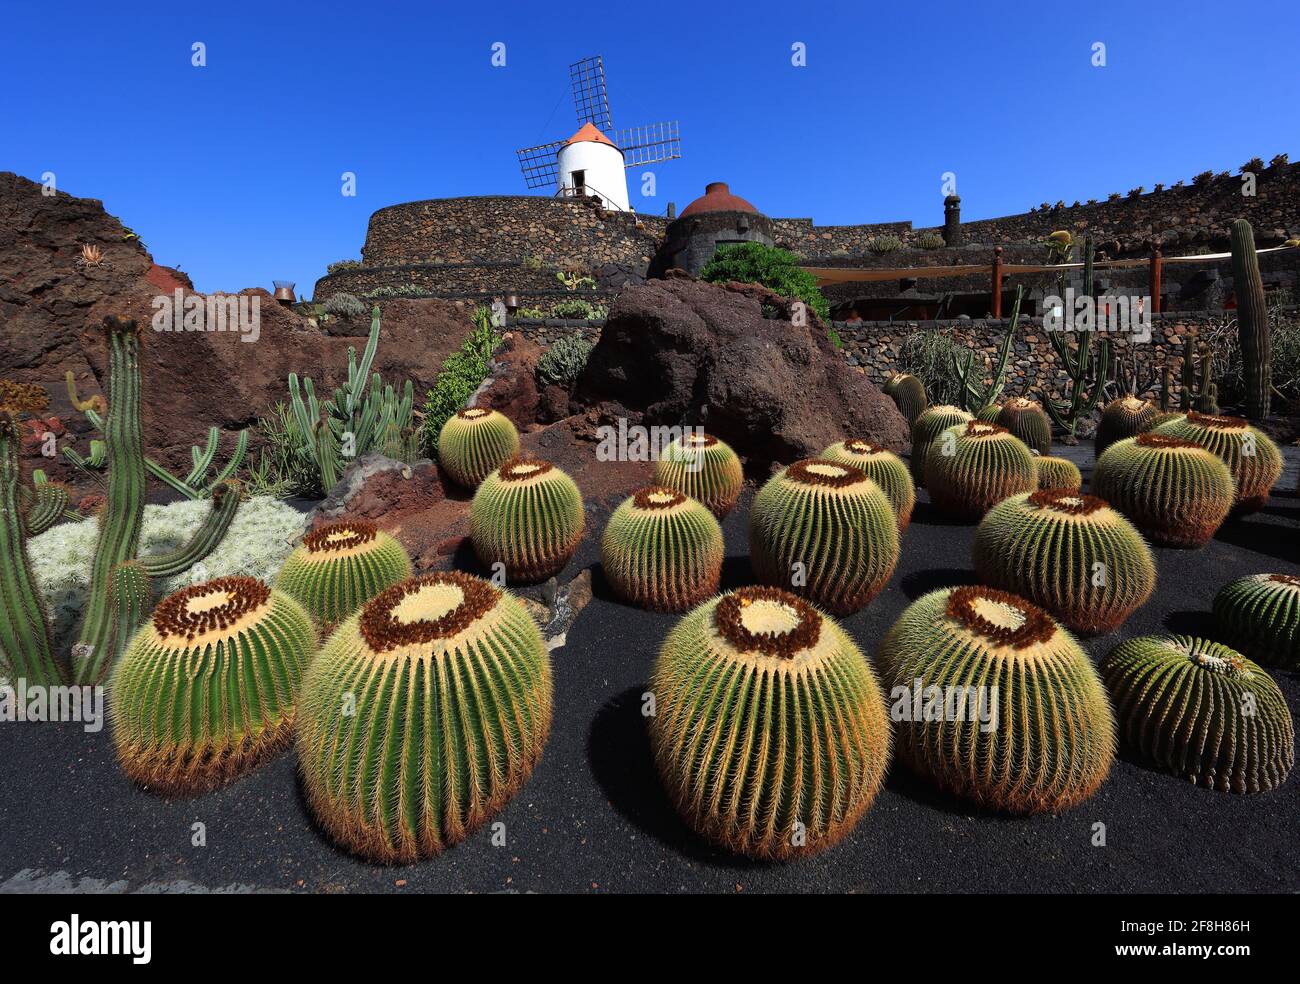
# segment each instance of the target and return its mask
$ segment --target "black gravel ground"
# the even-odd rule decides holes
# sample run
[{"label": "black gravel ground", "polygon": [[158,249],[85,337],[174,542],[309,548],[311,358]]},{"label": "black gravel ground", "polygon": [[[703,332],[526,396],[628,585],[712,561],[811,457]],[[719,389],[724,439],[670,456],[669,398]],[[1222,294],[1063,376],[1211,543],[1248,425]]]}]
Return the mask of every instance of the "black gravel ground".
[{"label": "black gravel ground", "polygon": [[[506,846],[494,847],[487,828],[438,859],[407,868],[376,868],[339,852],[319,835],[303,805],[291,752],[224,791],[198,799],[168,802],[132,787],[114,764],[108,733],[84,734],[79,725],[8,724],[0,728],[0,889],[163,890],[247,889],[301,891],[538,892],[1293,892],[1300,889],[1300,778],[1267,795],[1235,796],[1194,787],[1123,755],[1094,799],[1062,816],[1015,819],[978,813],[966,804],[940,795],[896,764],[876,804],[844,843],[822,855],[785,865],[756,864],[721,854],[700,841],[676,817],[661,790],[650,759],[639,703],[657,647],[675,619],[631,609],[609,598],[589,547],[574,565],[595,565],[596,595],[554,655],[557,700],[552,733],[543,760],[528,784],[498,818],[505,823]],[[1300,573],[1300,501],[1287,492],[1254,517],[1234,522],[1201,552],[1158,549],[1158,593],[1117,633],[1084,643],[1095,659],[1125,637],[1164,631],[1211,632],[1207,611],[1215,591],[1232,577],[1261,572]],[[869,655],[906,604],[931,588],[974,580],[968,559],[973,527],[950,525],[932,513],[923,493],[889,589],[844,625]],[[723,577],[729,587],[748,583],[745,502],[724,524],[730,554]],[[1300,716],[1300,675],[1277,673],[1293,715]],[[206,847],[191,846],[195,823],[205,825]],[[1105,846],[1094,846],[1096,824],[1105,824]],[[1280,487],[1295,488],[1290,473]]]}]

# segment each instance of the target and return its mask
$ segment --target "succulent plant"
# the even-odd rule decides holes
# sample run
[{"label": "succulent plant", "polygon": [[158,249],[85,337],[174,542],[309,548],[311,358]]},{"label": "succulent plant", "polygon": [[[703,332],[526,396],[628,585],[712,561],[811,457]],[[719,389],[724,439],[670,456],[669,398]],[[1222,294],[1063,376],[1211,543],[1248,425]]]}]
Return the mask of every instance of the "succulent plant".
[{"label": "succulent plant", "polygon": [[889,378],[882,388],[883,392],[891,398],[910,427],[927,407],[928,399],[924,384],[918,377],[906,373],[896,373]]},{"label": "succulent plant", "polygon": [[1160,425],[1158,433],[1197,443],[1218,456],[1228,466],[1236,486],[1235,506],[1241,512],[1256,511],[1266,504],[1271,489],[1282,473],[1282,456],[1276,445],[1263,433],[1242,418],[1201,414],[1191,410],[1183,418]]},{"label": "succulent plant", "polygon": [[1002,409],[1002,404],[996,403],[991,403],[983,408],[975,415],[975,419],[987,423],[996,423]]},{"label": "succulent plant", "polygon": [[512,581],[531,582],[545,580],[561,571],[577,549],[584,529],[584,510],[580,490],[568,475],[547,461],[517,458],[500,467],[481,483],[471,503],[471,537],[477,556],[485,566],[503,563],[507,578]]},{"label": "succulent plant", "polygon": [[325,832],[345,849],[374,861],[407,863],[434,855],[462,840],[493,816],[522,787],[541,755],[551,722],[553,685],[551,663],[539,629],[519,599],[485,581],[459,572],[442,572],[414,578],[388,588],[337,628],[303,678],[297,744],[307,801]]},{"label": "succulent plant", "polygon": [[1035,401],[1022,397],[1015,397],[1004,403],[995,422],[1021,440],[1027,447],[1041,455],[1049,454],[1051,447],[1051,423],[1041,406]]},{"label": "succulent plant", "polygon": [[755,497],[750,513],[749,534],[751,560],[757,581],[790,589],[837,614],[849,614],[870,602],[885,586],[896,566],[899,553],[898,519],[885,494],[861,469],[834,461],[812,458],[793,463],[769,480]]},{"label": "succulent plant", "polygon": [[1099,458],[1109,446],[1119,440],[1150,430],[1157,414],[1157,408],[1150,402],[1129,395],[1111,401],[1103,410],[1095,436],[1095,455]]},{"label": "succulent plant", "polygon": [[983,583],[1015,593],[1045,609],[1073,631],[1091,634],[1111,631],[1151,597],[1157,579],[1153,555],[1139,533],[1125,517],[1098,498],[1068,490],[1047,490],[1013,496],[992,507],[976,529],[972,550],[973,564]]},{"label": "succulent plant", "polygon": [[116,665],[109,686],[110,716],[118,759],[127,775],[145,787],[169,795],[186,795],[214,789],[244,774],[290,743],[301,677],[318,648],[315,628],[305,610],[292,598],[251,577],[219,578],[177,591],[160,602],[147,623],[137,631]]},{"label": "succulent plant", "polygon": [[474,489],[490,474],[518,454],[520,445],[519,436],[513,422],[498,411],[476,407],[461,410],[449,417],[440,431],[438,442],[439,465],[457,485]]},{"label": "succulent plant", "polygon": [[978,520],[995,504],[1010,496],[1037,489],[1037,478],[1032,454],[1022,441],[1000,426],[972,421],[954,426],[939,436],[927,451],[925,470],[932,504],[941,511],[962,519]]},{"label": "succulent plant", "polygon": [[992,808],[1014,813],[1059,812],[1090,798],[1109,773],[1116,743],[1114,719],[1104,691],[1090,660],[1070,634],[1041,609],[1014,595],[987,587],[965,586],[931,591],[909,606],[884,638],[878,654],[896,728],[899,755],[910,767],[948,791]]},{"label": "succulent plant", "polygon": [[1181,419],[1185,417],[1185,413],[1176,411],[1160,411],[1155,414],[1147,430],[1152,431],[1171,421]]},{"label": "succulent plant", "polygon": [[656,763],[671,800],[690,825],[707,839],[739,853],[763,859],[786,859],[812,853],[834,844],[850,831],[880,791],[890,755],[890,732],[879,685],[867,660],[846,633],[805,601],[775,588],[747,587],[707,601],[682,618],[666,638],[656,662],[651,685],[656,711],[649,724]]},{"label": "succulent plant", "polygon": [[306,535],[302,542],[286,560],[277,578],[276,586],[298,600],[321,627],[330,627],[343,620],[384,589],[411,576],[412,567],[409,558],[397,540],[368,521],[352,520],[327,524]]},{"label": "succulent plant", "polygon": [[1034,464],[1038,490],[1061,489],[1079,491],[1082,486],[1082,475],[1077,466],[1066,458],[1050,456],[1034,456]]},{"label": "succulent plant", "polygon": [[833,443],[819,455],[823,459],[851,465],[861,470],[880,487],[888,499],[896,514],[900,533],[909,525],[915,502],[915,489],[907,465],[896,455],[884,448],[859,439]]},{"label": "succulent plant", "polygon": [[1294,763],[1294,733],[1291,715],[1277,685],[1261,667],[1224,644],[1176,634],[1169,637],[1144,637],[1125,640],[1104,659],[1099,669],[1115,703],[1123,740],[1156,764],[1178,776],[1215,790],[1248,793],[1266,791],[1284,782]]},{"label": "succulent plant", "polygon": [[742,489],[744,480],[741,462],[733,449],[723,442],[697,428],[688,428],[682,437],[671,442],[661,453],[655,467],[654,478],[655,483],[681,492],[708,507],[720,521],[734,508]]},{"label": "succulent plant", "polygon": [[974,419],[971,414],[952,405],[936,405],[926,409],[912,426],[910,466],[915,483],[923,488],[926,484],[925,477],[926,457],[931,443],[935,440],[946,430],[960,423],[965,423]]},{"label": "succulent plant", "polygon": [[1224,586],[1215,597],[1213,607],[1217,622],[1224,635],[1233,646],[1260,664],[1275,665],[1290,669],[1300,668],[1300,577],[1286,574],[1256,574],[1235,580]]},{"label": "succulent plant", "polygon": [[721,528],[709,509],[678,491],[662,486],[649,486],[627,499],[613,512],[602,536],[602,568],[615,593],[639,606],[660,611],[685,611],[717,592],[725,549]]}]

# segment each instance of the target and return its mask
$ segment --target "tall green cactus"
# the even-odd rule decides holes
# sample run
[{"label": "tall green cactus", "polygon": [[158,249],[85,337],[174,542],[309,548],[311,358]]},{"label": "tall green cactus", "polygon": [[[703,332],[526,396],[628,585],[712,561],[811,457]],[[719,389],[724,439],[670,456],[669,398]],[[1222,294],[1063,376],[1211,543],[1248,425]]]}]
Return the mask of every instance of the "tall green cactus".
[{"label": "tall green cactus", "polygon": [[1252,225],[1245,219],[1237,219],[1231,226],[1231,246],[1234,287],[1237,302],[1238,328],[1244,380],[1245,409],[1247,418],[1257,422],[1269,416],[1271,400],[1271,341],[1266,300],[1256,252]]},{"label": "tall green cactus", "polygon": [[[1093,332],[1049,331],[1046,336],[1062,363],[1070,382],[1068,397],[1057,400],[1044,391],[1042,403],[1047,412],[1058,427],[1067,432],[1069,442],[1074,443],[1079,418],[1093,413],[1102,400],[1111,374],[1112,346],[1108,339],[1101,339],[1094,354],[1092,343]],[[1095,250],[1092,238],[1087,236],[1084,245],[1084,294],[1090,298],[1093,294],[1093,267]],[[1072,319],[1074,312],[1066,312],[1066,317]]]},{"label": "tall green cactus", "polygon": [[986,385],[981,377],[971,378],[976,354],[971,350],[964,350],[965,360],[959,360],[957,351],[950,352],[951,369],[960,382],[960,408],[975,415],[995,402],[1001,394],[1005,384],[1004,379],[1018,323],[1024,288],[1018,286],[1007,330],[1000,348],[997,364],[992,367],[992,377]]}]

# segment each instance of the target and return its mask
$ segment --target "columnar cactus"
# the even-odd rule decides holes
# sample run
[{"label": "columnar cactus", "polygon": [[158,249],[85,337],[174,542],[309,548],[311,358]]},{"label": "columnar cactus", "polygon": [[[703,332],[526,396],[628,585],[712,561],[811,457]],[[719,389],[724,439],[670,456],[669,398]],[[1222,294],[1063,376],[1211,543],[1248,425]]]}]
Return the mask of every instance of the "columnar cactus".
[{"label": "columnar cactus", "polygon": [[1153,426],[1157,411],[1156,407],[1148,401],[1129,395],[1112,401],[1104,407],[1095,437],[1095,455],[1099,458],[1109,446],[1119,440],[1137,435],[1148,430]]},{"label": "columnar cactus", "polygon": [[1102,663],[1099,669],[1115,703],[1123,740],[1160,767],[1210,789],[1253,794],[1282,785],[1294,764],[1294,733],[1291,715],[1277,685],[1260,666],[1223,644],[1187,636],[1130,638],[1115,648]]},{"label": "columnar cactus", "polygon": [[1035,456],[1034,464],[1038,490],[1060,489],[1078,492],[1082,486],[1082,474],[1074,463],[1065,458],[1050,456]]},{"label": "columnar cactus", "polygon": [[960,423],[965,423],[974,419],[971,414],[954,406],[948,405],[931,406],[923,412],[912,427],[910,464],[912,475],[917,485],[922,487],[926,486],[925,475],[926,457],[931,443],[935,440],[946,430]]},{"label": "columnar cactus", "polygon": [[884,587],[894,571],[899,553],[897,518],[885,494],[861,469],[832,461],[813,458],[794,463],[769,480],[755,497],[750,514],[750,554],[756,580],[787,588],[838,614],[849,614],[870,602]]},{"label": "columnar cactus", "polygon": [[974,421],[945,430],[928,448],[925,470],[932,504],[941,511],[962,519],[978,520],[995,504],[1010,496],[1037,489],[1037,477],[1032,455],[1022,441],[1000,426]]},{"label": "columnar cactus", "polygon": [[471,537],[477,556],[488,567],[501,563],[509,580],[519,582],[542,581],[558,573],[575,553],[585,527],[582,496],[573,480],[560,469],[547,462],[520,458],[507,463],[487,477],[480,485],[471,504]]},{"label": "columnar cactus", "polygon": [[128,776],[147,788],[169,795],[185,795],[214,789],[242,775],[290,743],[300,680],[316,649],[316,633],[308,615],[295,600],[250,577],[228,577],[185,588],[165,598],[135,636],[116,665],[109,690],[110,716],[118,759]]},{"label": "columnar cactus", "polygon": [[1051,613],[1073,631],[1090,634],[1112,631],[1150,598],[1156,583],[1155,559],[1139,533],[1125,517],[1098,498],[1067,490],[1050,490],[1014,496],[992,507],[975,532],[972,554],[975,569],[984,583],[1019,594]]},{"label": "columnar cactus", "polygon": [[1092,475],[1092,491],[1130,519],[1152,541],[1169,547],[1201,547],[1214,535],[1233,507],[1235,488],[1231,473],[1220,459],[1200,445],[1161,433],[1148,432],[1113,443],[1097,462]]},{"label": "columnar cactus", "polygon": [[1282,474],[1282,456],[1276,445],[1263,433],[1242,418],[1201,414],[1192,410],[1181,419],[1160,425],[1158,433],[1194,442],[1218,456],[1228,466],[1236,485],[1235,501],[1237,509],[1242,512],[1256,511],[1266,504],[1272,487]]},{"label": "columnar cactus", "polygon": [[1058,812],[1087,800],[1103,782],[1111,767],[1116,742],[1114,719],[1100,680],[1079,644],[1045,612],[1021,598],[992,588],[966,586],[929,592],[906,609],[884,639],[878,655],[895,722],[899,755],[910,767],[948,791],[991,808],[1014,813]]},{"label": "columnar cactus", "polygon": [[861,470],[881,488],[896,513],[900,533],[909,525],[915,502],[915,489],[907,465],[898,457],[884,448],[859,439],[833,443],[819,455],[823,459],[851,465]]},{"label": "columnar cactus", "polygon": [[695,428],[688,428],[682,437],[673,441],[662,450],[654,472],[654,483],[679,491],[709,508],[720,521],[734,508],[742,490],[744,481],[741,462],[733,449],[715,437]]},{"label": "columnar cactus", "polygon": [[225,479],[211,488],[211,508],[188,541],[169,552],[139,558],[145,573],[152,577],[169,577],[182,573],[207,556],[218,546],[230,528],[238,509],[243,492],[241,483],[233,479]]},{"label": "columnar cactus", "polygon": [[905,373],[899,373],[890,377],[883,386],[883,392],[891,398],[910,427],[926,408],[928,401],[925,386],[919,378]]},{"label": "columnar cactus", "polygon": [[1002,407],[996,420],[997,425],[1005,428],[1024,443],[1027,447],[1041,455],[1049,454],[1051,447],[1051,422],[1038,402],[1022,397],[1017,397],[1007,401]]},{"label": "columnar cactus", "polygon": [[1300,577],[1286,574],[1257,574],[1235,580],[1224,586],[1215,597],[1213,607],[1216,620],[1225,637],[1240,651],[1259,663],[1291,669],[1300,668]]},{"label": "columnar cactus", "polygon": [[656,708],[649,725],[656,763],[671,800],[690,825],[704,837],[733,851],[761,859],[787,859],[820,851],[844,837],[868,809],[881,787],[890,756],[890,733],[879,685],[869,663],[844,630],[803,600],[774,588],[749,587],[709,600],[686,615],[668,635],[658,656],[651,683]]},{"label": "columnar cactus", "polygon": [[517,455],[520,447],[519,435],[513,423],[498,411],[475,407],[461,410],[449,417],[441,429],[438,441],[439,465],[457,484],[467,488],[476,488],[489,474]]},{"label": "columnar cactus", "polygon": [[372,861],[407,863],[434,855],[459,842],[492,817],[522,787],[542,754],[552,715],[553,678],[548,653],[538,627],[519,600],[486,581],[458,572],[444,572],[410,579],[385,590],[335,631],[304,676],[299,712],[297,745],[307,801],[325,832],[344,848]]},{"label": "columnar cactus", "polygon": [[1231,226],[1231,246],[1234,287],[1237,303],[1238,327],[1247,417],[1254,420],[1262,420],[1268,417],[1271,404],[1271,338],[1267,304],[1256,251],[1252,225],[1245,219],[1237,219]]},{"label": "columnar cactus", "polygon": [[622,597],[642,607],[660,611],[685,611],[717,592],[725,550],[721,528],[709,509],[678,491],[662,486],[650,486],[635,493],[616,508],[602,536],[602,568],[613,589]]},{"label": "columnar cactus", "polygon": [[397,540],[368,521],[352,520],[327,524],[306,535],[302,542],[286,560],[277,578],[276,586],[296,598],[321,627],[331,627],[346,618],[386,588],[410,577],[412,568],[409,558]]}]

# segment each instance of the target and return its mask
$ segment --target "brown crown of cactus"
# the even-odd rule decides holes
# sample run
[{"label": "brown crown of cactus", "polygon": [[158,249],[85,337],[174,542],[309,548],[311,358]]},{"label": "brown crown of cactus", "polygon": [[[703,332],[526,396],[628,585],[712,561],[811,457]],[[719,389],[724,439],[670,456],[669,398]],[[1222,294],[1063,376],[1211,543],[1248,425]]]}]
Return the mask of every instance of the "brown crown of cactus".
[{"label": "brown crown of cactus", "polygon": [[642,510],[650,511],[670,509],[686,501],[687,496],[680,492],[662,485],[651,485],[638,490],[633,494],[633,501],[636,508]]},{"label": "brown crown of cactus", "polygon": [[[981,586],[964,586],[954,590],[947,601],[946,615],[996,645],[1022,649],[1050,639],[1058,630],[1056,623],[1048,613],[1022,598],[1011,593]],[[1000,621],[997,614],[999,608],[1016,617]]]},{"label": "brown crown of cactus", "polygon": [[[805,601],[783,590],[771,587],[747,587],[723,597],[715,609],[715,626],[720,635],[741,652],[759,652],[782,659],[792,659],[799,653],[816,645],[820,637],[822,619],[816,609]],[[765,629],[746,627],[746,609],[760,602],[769,602],[781,609],[794,612],[798,623],[792,629],[783,624]]]},{"label": "brown crown of cactus", "polygon": [[1204,426],[1222,429],[1245,429],[1248,425],[1248,421],[1243,418],[1231,416],[1201,413],[1193,410],[1188,412],[1186,416],[1188,421]]},{"label": "brown crown of cactus", "polygon": [[[416,645],[454,637],[496,605],[502,593],[487,581],[455,571],[430,574],[410,579],[383,591],[363,609],[358,626],[360,633],[372,650],[377,653],[390,652],[406,646]],[[441,586],[460,591],[460,598],[456,604],[437,618],[409,618],[403,604],[408,597]]]},{"label": "brown crown of cactus", "polygon": [[343,551],[374,540],[377,534],[377,526],[367,521],[355,520],[337,522],[324,525],[303,537],[303,544],[311,553]]},{"label": "brown crown of cactus", "polygon": [[527,481],[552,470],[554,466],[549,462],[522,456],[518,456],[503,464],[497,473],[502,481],[511,482]]},{"label": "brown crown of cactus", "polygon": [[1032,493],[1027,500],[1037,507],[1051,509],[1062,514],[1079,516],[1088,515],[1107,506],[1105,501],[1095,496],[1082,494],[1068,489],[1047,489]]},{"label": "brown crown of cactus", "polygon": [[1137,445],[1159,449],[1187,449],[1204,450],[1202,446],[1190,441],[1162,434],[1148,432],[1137,435],[1135,441]]},{"label": "brown crown of cactus", "polygon": [[844,488],[869,480],[864,472],[852,466],[820,458],[807,458],[794,463],[786,469],[786,478],[808,485],[829,488]]},{"label": "brown crown of cactus", "polygon": [[217,579],[183,589],[168,596],[157,606],[152,617],[153,625],[161,639],[184,638],[187,643],[210,632],[224,632],[245,616],[258,609],[268,601],[271,591],[269,586],[252,577],[232,576]]}]

